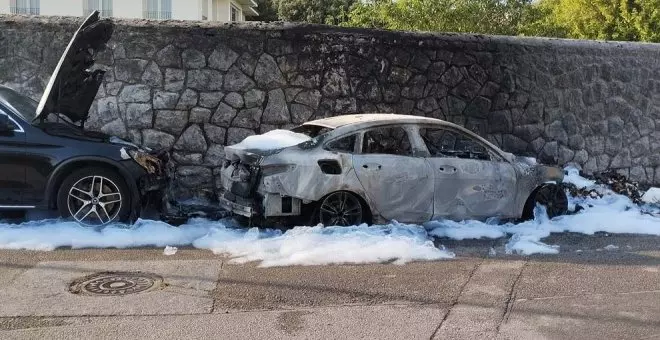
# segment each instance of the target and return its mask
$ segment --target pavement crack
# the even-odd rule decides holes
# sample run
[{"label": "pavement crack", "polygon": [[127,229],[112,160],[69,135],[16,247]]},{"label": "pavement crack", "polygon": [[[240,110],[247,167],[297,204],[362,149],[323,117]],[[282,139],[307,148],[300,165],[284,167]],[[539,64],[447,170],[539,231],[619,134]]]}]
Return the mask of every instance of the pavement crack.
[{"label": "pavement crack", "polygon": [[[220,266],[220,270],[217,276],[217,278],[215,284],[215,288],[211,291],[213,292],[217,292],[219,286],[220,280],[220,275],[222,275],[222,273],[224,266],[225,261],[223,260],[222,259]],[[212,298],[212,306],[211,306],[209,314],[213,314],[215,311],[217,302],[216,297],[215,299],[216,294],[210,294]]]},{"label": "pavement crack", "polygon": [[458,295],[452,302],[440,323],[439,324],[431,335],[429,339],[433,340],[440,330],[445,321],[447,320],[452,310],[458,303],[465,289],[480,266],[484,263],[486,259],[482,257],[482,259],[471,271],[466,281],[461,287]]},{"label": "pavement crack", "polygon": [[498,334],[503,323],[509,322],[508,321],[510,314],[513,309],[515,301],[516,295],[516,287],[525,269],[529,263],[527,260],[521,267],[519,272],[516,277],[511,287],[506,299],[504,309],[500,320],[497,326],[496,330]]}]

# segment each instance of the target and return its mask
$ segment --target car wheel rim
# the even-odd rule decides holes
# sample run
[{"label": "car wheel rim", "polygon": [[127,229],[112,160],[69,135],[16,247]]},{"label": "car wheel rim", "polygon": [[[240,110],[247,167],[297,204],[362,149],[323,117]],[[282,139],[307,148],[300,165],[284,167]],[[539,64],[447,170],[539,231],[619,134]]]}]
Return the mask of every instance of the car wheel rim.
[{"label": "car wheel rim", "polygon": [[362,214],[363,216],[362,206],[358,199],[349,193],[341,192],[329,195],[323,202],[320,208],[320,222],[327,226],[349,226],[358,224],[362,222]]},{"label": "car wheel rim", "polygon": [[78,222],[85,225],[103,225],[112,222],[117,218],[122,206],[122,196],[118,186],[111,180],[102,176],[89,176],[81,179],[72,186],[68,194],[68,207],[71,217]]},{"label": "car wheel rim", "polygon": [[562,215],[567,211],[568,207],[568,201],[566,196],[561,187],[554,185],[550,185],[542,188],[537,192],[536,199],[537,203],[546,207],[547,213],[550,218]]}]

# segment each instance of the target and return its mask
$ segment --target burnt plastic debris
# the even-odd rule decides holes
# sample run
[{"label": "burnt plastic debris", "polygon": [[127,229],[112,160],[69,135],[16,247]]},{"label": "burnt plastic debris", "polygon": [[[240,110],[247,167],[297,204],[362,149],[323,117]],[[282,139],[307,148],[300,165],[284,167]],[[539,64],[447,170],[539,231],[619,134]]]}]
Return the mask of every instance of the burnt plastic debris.
[{"label": "burnt plastic debris", "polygon": [[202,218],[212,220],[219,220],[230,216],[229,212],[221,208],[217,203],[213,202],[198,200],[189,200],[180,202],[174,201],[168,202],[165,214],[161,217],[163,221],[171,225],[179,226],[186,223],[193,218]]},{"label": "burnt plastic debris", "polygon": [[169,180],[169,184],[166,189],[161,198],[161,210],[160,219],[170,225],[179,226],[186,223],[193,218],[203,218],[211,220],[218,220],[231,216],[229,212],[220,207],[216,194],[211,191],[204,192],[204,196],[186,200],[177,200],[173,198],[177,196],[177,182],[175,168],[172,162],[168,162],[167,173]]},{"label": "burnt plastic debris", "polygon": [[[595,181],[596,185],[604,185],[616,193],[627,197],[631,199],[634,204],[642,204],[642,196],[646,188],[641,186],[638,182],[632,181],[625,176],[613,170],[608,170],[603,172],[588,175],[580,171],[580,176]],[[567,189],[571,196],[587,198],[601,198],[603,195],[602,191],[592,187],[590,188],[577,188],[573,183],[563,183],[564,188]]]}]

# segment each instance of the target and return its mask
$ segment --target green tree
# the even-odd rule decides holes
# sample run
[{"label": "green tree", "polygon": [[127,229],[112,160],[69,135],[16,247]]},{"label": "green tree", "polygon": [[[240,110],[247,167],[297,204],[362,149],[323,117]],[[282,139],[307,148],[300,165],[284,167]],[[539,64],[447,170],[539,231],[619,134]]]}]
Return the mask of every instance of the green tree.
[{"label": "green tree", "polygon": [[517,34],[525,21],[531,14],[531,0],[376,0],[368,2],[362,2],[355,5],[350,13],[346,26],[371,27],[402,30],[433,31],[482,33],[489,34]]},{"label": "green tree", "polygon": [[248,17],[247,20],[252,21],[279,21],[278,13],[277,4],[273,2],[278,0],[254,0],[259,5],[256,9],[259,15],[254,17]]},{"label": "green tree", "polygon": [[351,8],[358,0],[278,0],[278,13],[280,18],[285,21],[304,22],[324,24],[338,25],[348,20],[348,15]]},{"label": "green tree", "polygon": [[526,34],[548,36],[559,36],[580,39],[588,39],[634,41],[645,41],[660,42],[660,0],[541,0],[532,7],[544,14],[529,22],[524,29]]},{"label": "green tree", "polygon": [[638,0],[637,3],[639,7],[633,14],[633,24],[635,28],[639,33],[640,40],[651,42],[660,42],[660,0]]}]

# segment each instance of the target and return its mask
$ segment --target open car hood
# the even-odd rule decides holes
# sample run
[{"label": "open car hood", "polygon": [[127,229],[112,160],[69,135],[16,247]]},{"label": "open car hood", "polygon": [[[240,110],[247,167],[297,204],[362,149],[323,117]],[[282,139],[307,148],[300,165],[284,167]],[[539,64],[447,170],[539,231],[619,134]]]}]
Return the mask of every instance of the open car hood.
[{"label": "open car hood", "polygon": [[88,116],[91,105],[103,80],[105,71],[101,70],[89,71],[95,62],[94,58],[97,53],[105,48],[112,35],[114,27],[113,23],[107,19],[100,20],[99,12],[95,11],[87,18],[76,32],[66,49],[52,75],[37,108],[35,119],[45,120],[51,112],[64,115],[74,123],[84,123]]}]

